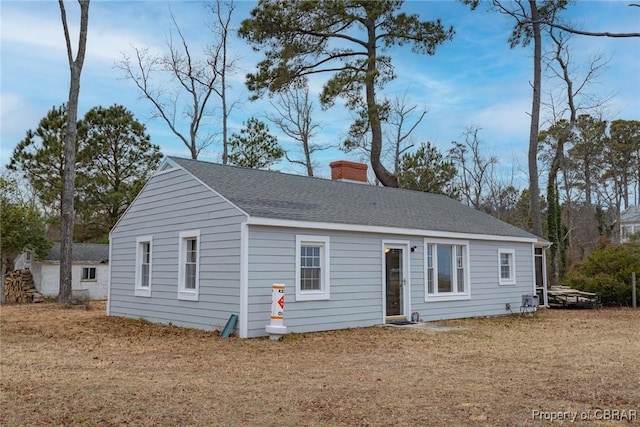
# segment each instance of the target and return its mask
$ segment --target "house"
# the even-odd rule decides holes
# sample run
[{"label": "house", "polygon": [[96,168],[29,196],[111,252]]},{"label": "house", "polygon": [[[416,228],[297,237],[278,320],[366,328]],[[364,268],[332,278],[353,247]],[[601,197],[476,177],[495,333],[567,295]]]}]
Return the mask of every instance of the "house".
[{"label": "house", "polygon": [[[107,299],[109,250],[109,244],[74,243],[72,251],[72,292],[86,291],[88,299]],[[59,292],[60,262],[60,243],[55,243],[43,259],[38,259],[32,251],[26,251],[19,256],[15,264],[15,269],[27,269],[31,271],[34,281],[35,288],[42,294],[46,296],[57,296]]]},{"label": "house", "polygon": [[366,165],[343,161],[331,163],[333,180],[234,167],[168,156],[110,232],[110,276],[107,314],[210,330],[222,328],[233,313],[238,315],[237,333],[242,337],[263,337],[271,315],[272,284],[285,284],[284,324],[291,333],[369,326],[406,318],[418,311],[422,320],[501,315],[519,311],[523,294],[536,293],[536,283],[544,287],[544,249],[548,243],[529,233],[466,206],[445,196],[363,184],[366,179]]},{"label": "house", "polygon": [[636,234],[640,235],[640,205],[636,206],[631,206],[621,213],[620,218],[619,224],[620,228],[619,230],[620,240],[621,243],[625,243],[629,241],[632,235]]}]

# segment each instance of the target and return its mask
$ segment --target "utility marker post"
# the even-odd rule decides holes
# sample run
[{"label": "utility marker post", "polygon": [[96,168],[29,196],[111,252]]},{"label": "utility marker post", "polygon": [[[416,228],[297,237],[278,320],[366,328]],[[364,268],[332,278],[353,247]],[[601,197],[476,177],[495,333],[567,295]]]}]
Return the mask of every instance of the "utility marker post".
[{"label": "utility marker post", "polygon": [[272,284],[272,303],[271,320],[269,325],[266,325],[265,330],[268,333],[271,340],[279,340],[283,335],[287,334],[287,328],[284,324],[285,287],[284,284]]}]

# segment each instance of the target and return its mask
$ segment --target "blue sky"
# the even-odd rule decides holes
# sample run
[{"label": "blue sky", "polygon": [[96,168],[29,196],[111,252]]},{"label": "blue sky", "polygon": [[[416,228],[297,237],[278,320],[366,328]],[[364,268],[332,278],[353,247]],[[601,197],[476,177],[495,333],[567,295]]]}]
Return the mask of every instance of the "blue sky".
[{"label": "blue sky", "polygon": [[[507,174],[514,173],[518,184],[526,182],[526,154],[528,141],[532,70],[531,48],[509,48],[507,41],[513,25],[511,20],[481,5],[475,12],[457,1],[410,1],[405,4],[406,12],[419,13],[423,19],[441,19],[446,26],[453,25],[456,32],[454,39],[440,46],[434,56],[416,55],[406,48],[394,50],[391,54],[398,78],[387,87],[387,95],[406,94],[408,103],[429,112],[413,134],[414,143],[430,142],[444,152],[453,140],[461,141],[464,130],[477,125],[484,153],[498,157],[502,171]],[[160,119],[151,119],[152,110],[149,102],[140,98],[133,83],[122,78],[122,72],[113,66],[134,46],[156,52],[164,52],[166,36],[172,27],[169,11],[170,7],[193,49],[197,52],[209,42],[210,33],[205,24],[212,19],[200,1],[99,1],[93,0],[90,9],[87,54],[82,74],[79,113],[80,117],[93,106],[123,105],[145,124],[153,142],[159,145],[165,155],[189,157],[187,150]],[[2,1],[0,5],[1,47],[0,166],[6,165],[16,144],[24,138],[26,130],[36,128],[40,119],[53,107],[67,102],[69,74],[59,9],[56,1]],[[573,36],[572,55],[578,75],[585,71],[591,57],[599,54],[609,59],[608,67],[587,90],[593,95],[610,98],[601,112],[606,119],[640,119],[640,38],[628,39],[598,38]],[[628,1],[579,1],[565,15],[568,20],[581,28],[593,31],[640,32],[640,8],[627,7]],[[262,119],[271,108],[267,100],[249,102],[243,75],[253,70],[259,57],[240,40],[232,40],[232,47],[238,58],[239,69],[232,81],[231,99],[241,102],[231,115],[231,132],[238,132],[247,118],[253,115]],[[316,118],[324,125],[314,141],[320,144],[339,144],[351,121],[349,114],[338,104],[325,112],[316,107]],[[319,153],[315,158],[319,175],[329,176],[328,163],[337,159],[358,159],[357,155],[331,149]],[[77,40],[79,18],[77,2],[66,1],[72,37]],[[234,18],[236,25],[247,16],[255,2],[239,1]],[[201,159],[218,161],[221,148],[219,143],[200,155]],[[557,81],[545,80],[543,98],[548,101],[550,91],[559,86]],[[286,149],[295,150],[295,146],[278,134],[273,124],[270,128]],[[300,167],[282,163],[277,169],[289,172],[303,172]],[[543,115],[542,127],[548,126],[551,115],[547,110]],[[324,78],[313,82],[312,91],[318,92]],[[208,128],[217,133],[220,124],[211,121]]]}]

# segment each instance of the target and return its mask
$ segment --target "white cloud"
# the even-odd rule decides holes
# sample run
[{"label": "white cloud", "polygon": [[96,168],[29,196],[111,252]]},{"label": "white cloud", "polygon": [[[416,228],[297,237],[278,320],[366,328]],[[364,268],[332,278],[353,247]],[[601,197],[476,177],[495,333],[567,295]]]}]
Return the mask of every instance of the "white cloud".
[{"label": "white cloud", "polygon": [[527,140],[529,136],[531,100],[527,98],[519,98],[493,104],[480,110],[471,112],[465,119],[469,126],[476,125],[482,128],[486,132],[502,140],[523,137]]},{"label": "white cloud", "polygon": [[[63,29],[56,3],[50,2],[37,13],[18,11],[3,7],[1,41],[4,46],[12,45],[15,53],[20,49],[25,56],[54,59],[60,62],[66,62],[67,58]],[[104,22],[99,15],[94,17],[91,12],[88,27],[86,61],[97,61],[111,65],[122,57],[122,52],[131,50],[131,46],[144,46],[149,48],[152,54],[160,52],[160,47],[151,44],[148,35],[141,28],[139,34],[135,29],[124,31],[120,29],[114,31],[113,22]],[[79,20],[69,15],[68,22],[71,44],[75,54],[77,47],[77,40],[79,32]]]},{"label": "white cloud", "polygon": [[[59,15],[48,16],[30,14],[18,11],[14,11],[3,5],[2,18],[2,24],[1,41],[3,45],[11,43],[15,43],[28,46],[32,48],[38,48],[43,50],[54,49],[65,50],[63,31]],[[55,16],[59,19],[54,20]]]}]

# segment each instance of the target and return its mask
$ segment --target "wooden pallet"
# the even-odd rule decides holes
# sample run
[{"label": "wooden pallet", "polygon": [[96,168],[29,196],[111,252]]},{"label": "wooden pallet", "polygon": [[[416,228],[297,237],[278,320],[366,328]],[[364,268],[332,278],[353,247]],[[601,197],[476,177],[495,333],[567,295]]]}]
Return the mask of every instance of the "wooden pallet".
[{"label": "wooden pallet", "polygon": [[601,308],[602,304],[600,296],[594,293],[580,291],[578,290],[563,286],[558,286],[556,287],[551,287],[548,291],[548,304],[550,308],[580,309],[585,308],[590,309]]}]

